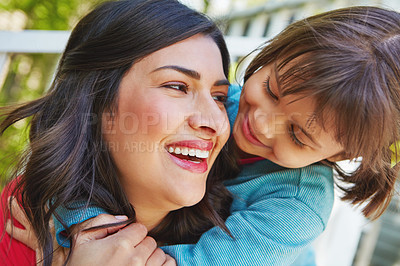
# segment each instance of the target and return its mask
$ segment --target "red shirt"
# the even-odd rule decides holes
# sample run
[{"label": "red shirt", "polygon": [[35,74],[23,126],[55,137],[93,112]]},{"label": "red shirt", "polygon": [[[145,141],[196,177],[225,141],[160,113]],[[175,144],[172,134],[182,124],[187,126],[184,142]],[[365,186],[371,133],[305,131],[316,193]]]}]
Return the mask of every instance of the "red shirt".
[{"label": "red shirt", "polygon": [[[36,265],[35,251],[30,248],[17,240],[11,238],[5,231],[5,222],[10,218],[10,214],[8,208],[7,199],[15,185],[16,181],[12,181],[6,188],[4,188],[1,194],[0,211],[0,265],[9,266],[15,266]],[[20,228],[24,228],[18,221],[13,218],[13,224]]]}]

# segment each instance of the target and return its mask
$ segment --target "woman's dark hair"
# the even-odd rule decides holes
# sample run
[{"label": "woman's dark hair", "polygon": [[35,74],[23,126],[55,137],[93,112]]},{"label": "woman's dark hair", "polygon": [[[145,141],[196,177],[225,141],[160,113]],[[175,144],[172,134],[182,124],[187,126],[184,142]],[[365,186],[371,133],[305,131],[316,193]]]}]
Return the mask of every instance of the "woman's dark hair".
[{"label": "woman's dark hair", "polygon": [[[48,92],[44,97],[12,109],[2,108],[0,130],[1,134],[12,124],[24,118],[32,117],[30,124],[30,145],[19,166],[24,172],[16,181],[18,185],[12,194],[21,194],[21,203],[35,231],[44,253],[45,265],[50,265],[52,256],[52,240],[49,228],[49,221],[58,206],[67,206],[70,202],[81,201],[101,207],[111,214],[124,214],[133,219],[136,215],[118,180],[116,168],[103,140],[101,120],[103,112],[116,110],[119,84],[124,75],[135,62],[156,51],[200,33],[212,38],[220,49],[224,71],[228,78],[229,56],[222,33],[210,19],[174,0],[126,0],[104,3],[80,20],[72,32],[65,50],[61,58],[52,84]],[[206,195],[197,205],[172,212],[150,234],[160,242],[169,243],[195,242],[202,232],[215,225],[224,226],[224,221],[231,200],[229,194],[220,181],[222,161],[228,157],[224,148],[208,178]]]},{"label": "woman's dark hair", "polygon": [[316,101],[316,109],[317,121],[327,130],[332,130],[326,126],[333,124],[335,138],[344,148],[343,157],[350,159],[362,156],[361,166],[353,173],[346,173],[335,163],[325,161],[337,171],[341,179],[351,185],[339,186],[344,192],[343,199],[348,200],[355,204],[364,204],[363,212],[367,217],[378,218],[386,208],[392,196],[399,170],[398,166],[391,168],[391,152],[389,147],[400,138],[400,13],[375,7],[365,7],[359,6],[340,9],[310,17],[292,24],[269,42],[250,64],[245,74],[245,81],[260,67],[277,62],[276,67],[279,72],[279,81],[283,96],[296,93],[300,97],[312,96]]}]

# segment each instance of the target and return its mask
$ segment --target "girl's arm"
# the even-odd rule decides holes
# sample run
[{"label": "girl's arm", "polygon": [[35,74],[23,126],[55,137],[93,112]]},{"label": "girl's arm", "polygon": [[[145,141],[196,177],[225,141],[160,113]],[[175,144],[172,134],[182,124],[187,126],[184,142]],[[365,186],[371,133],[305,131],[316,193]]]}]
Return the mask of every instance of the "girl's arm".
[{"label": "girl's arm", "polygon": [[[116,227],[104,228],[96,230],[87,231],[83,231],[77,234],[75,238],[74,246],[69,263],[83,265],[109,265],[113,263],[120,265],[145,265],[160,265],[171,266],[176,265],[175,260],[158,248],[156,242],[151,237],[147,237],[147,230],[143,225],[137,224],[131,224],[127,226],[121,225]],[[11,206],[14,218],[24,226],[24,229],[15,226],[8,222],[6,228],[7,233],[13,233],[13,237],[31,249],[36,251],[37,265],[41,265],[41,254],[37,240],[32,228],[18,203],[14,200]],[[81,224],[82,227],[92,227],[105,224],[119,222],[121,218],[117,218],[111,215],[102,214]],[[54,251],[52,265],[63,265],[67,257],[67,249],[59,246]],[[35,264],[33,260],[26,264],[32,265]]]},{"label": "girl's arm", "polygon": [[[236,196],[232,206],[232,215],[226,220],[226,224],[234,238],[226,234],[221,228],[215,227],[203,234],[199,241],[194,245],[179,245],[163,247],[164,251],[174,257],[179,265],[291,265],[310,244],[316,238],[322,233],[326,226],[333,203],[333,189],[332,170],[319,164],[299,169],[288,169],[256,177],[252,176],[248,177],[242,176],[232,181],[228,187]],[[253,174],[258,169],[250,169]],[[265,161],[254,164],[262,165]]]},{"label": "girl's arm", "polygon": [[247,176],[245,170],[241,176],[231,181],[227,186],[235,196],[230,215],[226,221],[226,225],[232,234],[233,238],[220,228],[215,227],[204,233],[196,245],[176,245],[161,247],[164,251],[174,257],[179,265],[290,265],[311,243],[317,237],[322,233],[326,226],[333,203],[333,188],[332,169],[321,165],[314,165],[298,169],[286,169],[262,175],[255,176],[254,173],[264,173],[275,166],[265,161],[261,161],[254,164],[255,169],[248,169],[247,173],[253,173]]}]

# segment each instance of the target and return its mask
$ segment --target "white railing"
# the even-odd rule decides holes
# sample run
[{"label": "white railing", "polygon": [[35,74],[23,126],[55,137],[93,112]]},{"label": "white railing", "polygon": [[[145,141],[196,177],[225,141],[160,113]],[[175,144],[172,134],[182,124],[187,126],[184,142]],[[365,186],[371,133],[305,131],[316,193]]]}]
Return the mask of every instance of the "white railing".
[{"label": "white railing", "polygon": [[[61,53],[65,47],[70,34],[70,31],[55,31],[33,30],[26,30],[18,32],[4,31],[0,31],[0,87],[1,89],[6,73],[8,72],[8,68],[10,61],[9,59],[11,54],[16,53]],[[240,36],[226,36],[227,43],[232,59],[244,56],[253,50],[259,45],[266,40],[266,38],[256,37],[251,38]]]}]

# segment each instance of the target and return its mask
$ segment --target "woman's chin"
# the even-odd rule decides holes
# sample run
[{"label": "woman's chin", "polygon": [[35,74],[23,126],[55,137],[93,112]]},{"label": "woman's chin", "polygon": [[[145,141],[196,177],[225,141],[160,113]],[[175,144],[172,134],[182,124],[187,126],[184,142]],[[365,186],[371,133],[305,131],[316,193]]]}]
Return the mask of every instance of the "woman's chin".
[{"label": "woman's chin", "polygon": [[199,191],[193,192],[193,190],[190,194],[180,195],[182,196],[178,199],[176,199],[177,205],[179,205],[178,209],[186,207],[190,207],[195,205],[199,203],[203,198],[205,194],[205,190],[201,191]]}]

